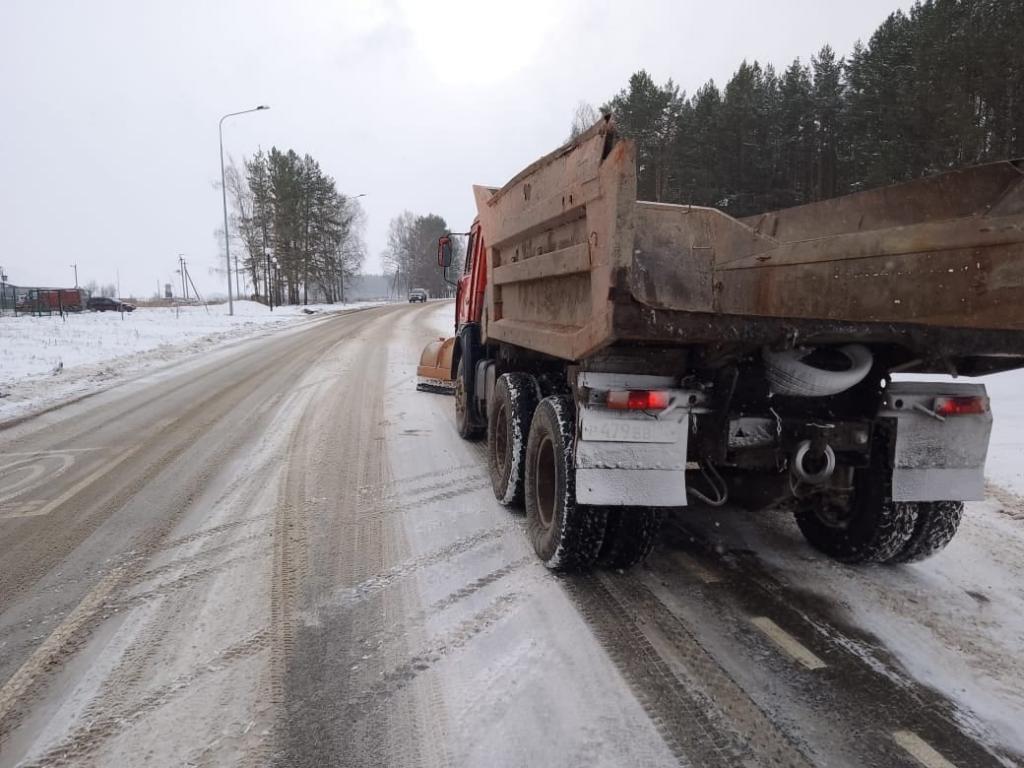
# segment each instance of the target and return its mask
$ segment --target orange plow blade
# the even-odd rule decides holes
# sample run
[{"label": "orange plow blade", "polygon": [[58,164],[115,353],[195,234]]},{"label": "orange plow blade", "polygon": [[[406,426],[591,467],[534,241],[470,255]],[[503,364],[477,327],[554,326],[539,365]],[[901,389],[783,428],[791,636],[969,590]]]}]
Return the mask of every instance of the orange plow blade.
[{"label": "orange plow blade", "polygon": [[417,390],[445,394],[454,394],[454,383],[451,373],[452,359],[455,341],[455,337],[447,338],[442,337],[429,343],[422,352],[419,365],[417,369]]}]

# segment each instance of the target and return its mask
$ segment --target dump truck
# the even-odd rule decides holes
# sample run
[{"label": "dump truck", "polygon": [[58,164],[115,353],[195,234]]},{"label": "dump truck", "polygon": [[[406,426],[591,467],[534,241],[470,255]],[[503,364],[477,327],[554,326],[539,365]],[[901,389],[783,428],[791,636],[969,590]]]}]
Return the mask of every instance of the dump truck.
[{"label": "dump truck", "polygon": [[[667,510],[730,502],[750,510],[789,508],[809,544],[841,563],[908,563],[939,552],[955,535],[967,500],[981,499],[992,414],[984,385],[962,379],[1024,367],[1024,162],[1002,162],[739,219],[715,208],[637,201],[636,151],[607,115],[590,130],[524,169],[501,188],[474,187],[478,215],[469,232],[463,273],[451,278],[452,234],[439,239],[438,262],[457,287],[455,335],[430,344],[421,357],[421,376],[454,382],[455,427],[465,439],[485,439],[494,495],[505,505],[525,507],[527,533],[538,556],[552,569],[629,568],[649,554]],[[900,373],[943,374],[943,378],[896,377]]]}]

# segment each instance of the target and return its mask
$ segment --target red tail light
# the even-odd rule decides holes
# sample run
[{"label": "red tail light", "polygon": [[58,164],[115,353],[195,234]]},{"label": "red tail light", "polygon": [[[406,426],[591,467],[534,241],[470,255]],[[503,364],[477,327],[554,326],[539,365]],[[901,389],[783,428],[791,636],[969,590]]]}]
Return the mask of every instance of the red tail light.
[{"label": "red tail light", "polygon": [[651,390],[631,390],[627,391],[608,391],[606,403],[608,408],[618,410],[645,410],[660,411],[668,407],[669,401],[669,393],[665,391]]},{"label": "red tail light", "polygon": [[987,397],[981,396],[962,396],[960,397],[942,397],[936,398],[933,409],[936,414],[945,417],[960,415],[974,415],[987,413],[989,409],[989,401]]}]

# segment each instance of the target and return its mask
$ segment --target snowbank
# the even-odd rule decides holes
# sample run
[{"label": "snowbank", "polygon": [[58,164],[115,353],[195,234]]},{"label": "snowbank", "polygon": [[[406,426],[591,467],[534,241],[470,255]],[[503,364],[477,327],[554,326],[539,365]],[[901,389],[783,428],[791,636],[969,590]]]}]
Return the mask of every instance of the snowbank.
[{"label": "snowbank", "polygon": [[115,380],[241,338],[330,313],[374,304],[283,306],[270,311],[266,306],[248,300],[234,303],[235,316],[228,316],[228,305],[141,308],[127,314],[90,312],[50,317],[0,316],[0,422],[109,385]]}]

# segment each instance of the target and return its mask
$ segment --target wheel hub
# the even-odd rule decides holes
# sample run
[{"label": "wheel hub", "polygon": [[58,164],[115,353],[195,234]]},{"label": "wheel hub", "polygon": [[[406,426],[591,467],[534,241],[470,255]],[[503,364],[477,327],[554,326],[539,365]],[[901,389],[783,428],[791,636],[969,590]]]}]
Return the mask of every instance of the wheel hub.
[{"label": "wheel hub", "polygon": [[551,439],[546,436],[538,448],[535,468],[536,476],[536,497],[538,516],[540,523],[545,529],[549,529],[553,524],[556,501],[556,480],[555,449]]},{"label": "wheel hub", "polygon": [[507,415],[507,410],[505,404],[501,403],[498,407],[497,419],[495,426],[494,442],[495,446],[495,459],[498,471],[502,474],[506,471],[508,456],[508,447],[507,442],[508,438]]}]

